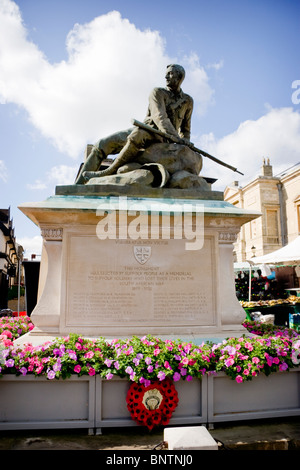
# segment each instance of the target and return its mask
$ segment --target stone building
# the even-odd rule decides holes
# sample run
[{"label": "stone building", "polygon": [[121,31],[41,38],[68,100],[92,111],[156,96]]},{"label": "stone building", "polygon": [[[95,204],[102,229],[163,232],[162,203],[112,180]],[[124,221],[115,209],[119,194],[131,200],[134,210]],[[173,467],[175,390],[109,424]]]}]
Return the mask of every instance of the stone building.
[{"label": "stone building", "polygon": [[14,233],[13,221],[10,216],[10,208],[7,209],[0,209],[0,309],[4,309],[7,308],[8,296],[8,288],[17,283],[18,273],[18,249],[23,249],[17,245]]},{"label": "stone building", "polygon": [[264,159],[260,175],[255,178],[242,188],[237,181],[225,188],[224,195],[224,199],[232,204],[242,208],[261,212],[262,215],[256,219],[243,225],[235,245],[235,262],[243,262],[255,256],[260,256],[275,251],[295,239],[300,233],[300,163],[297,164],[278,175],[274,176],[272,166],[269,159]]}]

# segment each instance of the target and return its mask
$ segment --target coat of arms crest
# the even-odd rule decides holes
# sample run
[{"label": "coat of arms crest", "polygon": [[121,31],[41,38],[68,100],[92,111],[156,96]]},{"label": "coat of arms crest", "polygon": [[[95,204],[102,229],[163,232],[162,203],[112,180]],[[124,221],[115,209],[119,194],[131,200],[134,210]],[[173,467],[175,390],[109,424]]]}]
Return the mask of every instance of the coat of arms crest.
[{"label": "coat of arms crest", "polygon": [[145,264],[148,261],[151,256],[151,247],[149,246],[134,246],[134,256],[137,261],[141,264]]}]

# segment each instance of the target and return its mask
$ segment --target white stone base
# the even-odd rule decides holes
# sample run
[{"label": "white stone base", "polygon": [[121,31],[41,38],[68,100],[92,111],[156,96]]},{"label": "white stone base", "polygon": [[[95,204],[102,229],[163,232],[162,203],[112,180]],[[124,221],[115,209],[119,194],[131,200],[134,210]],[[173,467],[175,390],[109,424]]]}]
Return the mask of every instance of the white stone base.
[{"label": "white stone base", "polygon": [[205,426],[198,426],[194,427],[166,428],[164,431],[164,442],[166,442],[169,450],[175,450],[179,451],[184,450],[218,450],[218,446],[216,442],[211,435]]},{"label": "white stone base", "polygon": [[41,203],[24,204],[19,208],[40,227],[44,241],[41,263],[38,301],[31,317],[36,328],[29,336],[66,335],[73,332],[86,336],[100,336],[108,338],[120,338],[150,334],[161,337],[214,339],[247,334],[241,325],[246,316],[236,297],[233,266],[233,244],[242,224],[256,218],[258,214],[249,212],[218,200],[183,200],[140,198],[123,198],[71,196],[54,196]]}]

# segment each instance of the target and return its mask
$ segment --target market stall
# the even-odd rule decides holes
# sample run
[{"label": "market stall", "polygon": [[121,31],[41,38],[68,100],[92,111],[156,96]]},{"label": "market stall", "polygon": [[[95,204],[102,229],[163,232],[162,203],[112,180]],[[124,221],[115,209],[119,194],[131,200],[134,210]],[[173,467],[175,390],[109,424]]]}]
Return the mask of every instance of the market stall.
[{"label": "market stall", "polygon": [[236,294],[240,301],[263,300],[271,300],[271,299],[289,295],[289,292],[281,292],[275,278],[275,271],[273,266],[262,264],[253,265],[248,262],[242,262],[238,263],[234,263]]},{"label": "market stall", "polygon": [[[285,294],[281,296],[286,298],[272,300],[251,302],[251,296],[249,296],[249,302],[243,302],[242,304],[246,311],[248,318],[253,316],[254,312],[259,312],[263,315],[274,315],[274,324],[293,327],[298,324],[300,310],[299,285],[299,275],[294,277],[295,281],[295,285],[283,289]],[[287,245],[271,253],[258,257],[254,257],[248,260],[249,264],[253,267],[261,264],[275,267],[276,271],[280,267],[291,267],[299,270],[296,272],[299,273],[300,259],[300,235],[296,239]]]}]

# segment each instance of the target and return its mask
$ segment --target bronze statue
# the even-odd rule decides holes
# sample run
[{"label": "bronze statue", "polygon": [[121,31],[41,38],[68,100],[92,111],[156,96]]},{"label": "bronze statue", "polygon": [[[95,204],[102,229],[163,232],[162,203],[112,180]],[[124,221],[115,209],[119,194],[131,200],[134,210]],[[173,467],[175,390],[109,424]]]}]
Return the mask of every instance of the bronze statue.
[{"label": "bronze statue", "polygon": [[[185,77],[185,72],[182,66],[176,64],[172,64],[167,66],[165,78],[166,78],[166,88],[154,88],[151,93],[149,99],[149,104],[146,117],[144,123],[153,128],[181,140],[181,143],[190,143],[191,121],[193,106],[193,99],[181,90],[181,84]],[[139,127],[135,127],[124,131],[118,132],[100,140],[94,145],[92,150],[80,170],[76,180],[76,184],[84,184],[91,178],[115,174],[114,173],[123,165],[134,160],[140,150],[145,148],[154,143],[168,141],[159,135],[148,131]],[[108,168],[102,171],[98,171],[103,160],[109,155],[120,153]]]},{"label": "bronze statue", "polygon": [[[167,65],[166,74],[166,87],[153,89],[149,97],[149,103],[146,117],[143,123],[133,120],[134,128],[115,133],[98,141],[81,167],[76,178],[76,184],[94,183],[101,184],[93,178],[100,178],[107,176],[115,175],[121,166],[124,173],[134,170],[133,162],[138,164],[136,168],[141,168],[142,164],[154,163],[166,172],[167,177],[163,177],[163,182],[171,187],[199,186],[203,188],[206,183],[203,178],[197,177],[202,167],[202,155],[236,172],[243,174],[232,166],[195,147],[190,141],[191,125],[191,119],[193,108],[193,99],[182,91],[181,86],[185,76],[184,68],[176,64]],[[132,174],[129,179],[119,177],[113,184],[121,184],[121,180],[126,184],[142,183],[141,175]],[[100,171],[101,162],[109,155],[119,154],[109,167]],[[150,153],[144,150],[144,162],[141,156],[141,150],[149,149]],[[152,185],[151,179],[148,175],[144,181]],[[180,156],[179,165],[174,165],[174,161]],[[107,183],[113,183],[112,177]],[[106,184],[106,181],[101,179],[101,183]],[[167,176],[169,171],[171,179]]]}]

